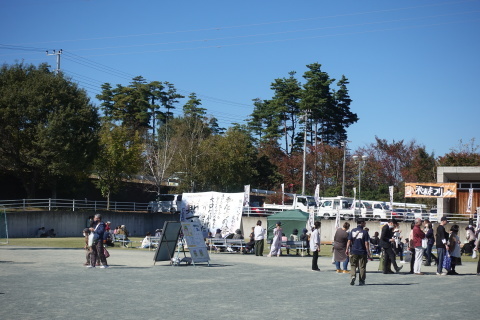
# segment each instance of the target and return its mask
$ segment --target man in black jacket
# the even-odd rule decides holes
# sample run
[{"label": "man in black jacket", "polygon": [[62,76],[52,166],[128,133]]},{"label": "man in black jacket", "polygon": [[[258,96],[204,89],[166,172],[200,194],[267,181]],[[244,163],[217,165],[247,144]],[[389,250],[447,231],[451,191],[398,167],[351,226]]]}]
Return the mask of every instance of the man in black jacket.
[{"label": "man in black jacket", "polygon": [[437,229],[436,236],[436,243],[438,263],[437,266],[437,275],[446,275],[446,273],[442,273],[443,263],[446,253],[446,252],[449,248],[448,243],[449,235],[445,229],[445,225],[449,222],[445,216],[441,218],[440,224]]},{"label": "man in black jacket", "polygon": [[380,245],[384,250],[384,257],[383,274],[390,274],[395,273],[391,269],[391,264],[393,264],[394,268],[397,273],[404,267],[402,266],[398,267],[396,262],[395,253],[392,247],[392,243],[395,241],[393,237],[393,228],[397,225],[397,221],[394,219],[390,219],[387,224],[384,225],[381,232],[380,241]]}]

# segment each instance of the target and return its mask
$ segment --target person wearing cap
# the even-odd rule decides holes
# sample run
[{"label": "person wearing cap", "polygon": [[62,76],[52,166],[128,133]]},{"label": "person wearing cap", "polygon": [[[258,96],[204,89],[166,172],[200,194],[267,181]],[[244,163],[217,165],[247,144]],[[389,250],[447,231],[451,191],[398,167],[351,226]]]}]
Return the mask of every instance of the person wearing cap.
[{"label": "person wearing cap", "polygon": [[370,248],[369,241],[370,243],[370,238],[368,232],[364,230],[366,222],[362,217],[357,220],[357,227],[353,229],[349,234],[346,249],[346,256],[350,255],[350,263],[351,267],[350,274],[351,278],[350,285],[354,285],[355,284],[357,268],[359,269],[359,285],[361,286],[365,285],[366,273],[366,269],[367,259],[371,257]]},{"label": "person wearing cap", "polygon": [[314,224],[314,229],[310,237],[310,249],[312,253],[312,270],[315,271],[320,271],[320,269],[318,266],[318,256],[319,252],[321,249],[321,241],[320,232],[321,222],[319,221],[315,221]]},{"label": "person wearing cap", "polygon": [[156,229],[155,233],[155,237],[157,237],[161,238],[162,236],[162,229]]},{"label": "person wearing cap", "polygon": [[449,248],[448,242],[449,236],[448,232],[445,230],[445,226],[448,222],[447,217],[443,216],[440,221],[440,225],[437,227],[436,236],[435,235],[436,240],[437,256],[438,260],[437,269],[437,275],[445,275],[448,273],[442,273],[444,259],[446,254],[446,250],[450,249]]},{"label": "person wearing cap", "polygon": [[262,226],[262,221],[258,220],[255,227],[254,228],[254,237],[255,245],[254,243],[255,251],[255,255],[258,256],[263,256],[264,246],[265,229]]},{"label": "person wearing cap", "polygon": [[383,274],[390,274],[395,273],[391,269],[391,264],[393,264],[395,270],[398,274],[403,267],[403,266],[398,267],[396,261],[396,256],[394,251],[392,245],[395,241],[393,234],[393,228],[397,225],[397,221],[394,219],[390,219],[387,224],[382,227],[380,239],[380,245],[384,251],[384,257]]},{"label": "person wearing cap", "polygon": [[272,241],[270,253],[266,256],[271,257],[275,255],[278,257],[281,255],[281,251],[282,239],[283,230],[281,227],[281,223],[282,222],[278,221],[274,230],[273,231],[274,236]]}]

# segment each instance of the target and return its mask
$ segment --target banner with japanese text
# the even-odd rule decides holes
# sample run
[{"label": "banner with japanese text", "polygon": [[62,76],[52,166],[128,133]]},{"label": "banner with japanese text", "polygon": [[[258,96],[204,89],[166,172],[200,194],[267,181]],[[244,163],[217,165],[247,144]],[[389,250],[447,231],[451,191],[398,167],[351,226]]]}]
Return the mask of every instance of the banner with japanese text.
[{"label": "banner with japanese text", "polygon": [[412,198],[456,198],[457,192],[457,183],[405,183],[405,197]]}]

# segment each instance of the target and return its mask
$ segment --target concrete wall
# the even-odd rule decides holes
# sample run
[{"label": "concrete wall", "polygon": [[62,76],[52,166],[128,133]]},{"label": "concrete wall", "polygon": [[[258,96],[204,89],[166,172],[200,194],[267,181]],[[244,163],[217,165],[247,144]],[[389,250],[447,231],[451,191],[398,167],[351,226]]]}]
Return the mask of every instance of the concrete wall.
[{"label": "concrete wall", "polygon": [[[95,212],[49,211],[33,211],[29,212],[7,212],[8,233],[10,238],[29,237],[35,237],[39,227],[44,227],[48,230],[54,228],[58,237],[76,237],[81,235],[82,231],[86,226],[88,217],[95,214]],[[125,225],[131,236],[137,236],[142,237],[148,232],[153,232],[158,228],[163,228],[164,221],[179,221],[179,214],[150,213],[128,212],[107,212],[101,213],[104,221],[111,221],[112,229],[119,225]],[[262,217],[242,216],[241,229],[246,239],[258,220],[262,220],[262,226],[267,227],[267,217]],[[321,220],[322,224],[321,229],[321,239],[322,243],[331,243],[333,240],[335,220]],[[366,225],[370,231],[370,236],[373,236],[376,231],[380,232],[384,222],[372,221],[368,221]],[[400,222],[400,228],[403,238],[408,238],[410,231],[410,223]],[[468,224],[467,223],[457,223],[461,229],[459,233],[462,243],[465,239],[465,228]],[[351,229],[357,226],[354,221],[349,221]],[[288,237],[291,234],[292,230],[283,230]],[[453,224],[452,222],[447,225],[447,232]],[[341,220],[341,227],[345,221]],[[438,224],[434,224],[435,229]]]},{"label": "concrete wall", "polygon": [[[329,244],[333,242],[335,220],[321,220],[321,239],[322,243]],[[244,216],[242,219],[242,226],[241,228],[245,237],[247,239],[251,231],[251,227],[255,226],[258,220],[262,220],[262,225],[265,229],[267,225],[267,217],[248,217]],[[381,229],[386,222],[371,221],[367,221],[366,226],[369,230],[370,237],[372,237],[376,231],[381,233]],[[453,224],[458,224],[460,229],[459,234],[462,244],[466,238],[466,234],[465,227],[469,224],[465,222],[451,222],[445,227],[448,232]],[[399,222],[399,228],[401,231],[403,239],[408,238],[411,230],[411,222]],[[348,221],[350,224],[350,230],[356,227],[355,221]],[[284,230],[284,232],[287,237],[291,234],[293,230]],[[436,231],[437,223],[434,223],[434,232]],[[343,219],[340,224],[342,227],[345,221]]]},{"label": "concrete wall", "polygon": [[[65,237],[80,236],[83,230],[86,226],[88,217],[93,215],[99,212],[83,212],[61,211],[27,211],[25,212],[7,212],[8,233],[10,238],[27,237],[32,237],[36,236],[38,228],[43,227],[47,230],[54,228],[58,237]],[[143,237],[148,232],[153,232],[158,228],[163,228],[164,221],[179,221],[179,216],[175,214],[151,213],[127,212],[106,212],[102,214],[102,221],[111,221],[112,229],[119,225],[125,225],[131,236],[136,236]]]}]

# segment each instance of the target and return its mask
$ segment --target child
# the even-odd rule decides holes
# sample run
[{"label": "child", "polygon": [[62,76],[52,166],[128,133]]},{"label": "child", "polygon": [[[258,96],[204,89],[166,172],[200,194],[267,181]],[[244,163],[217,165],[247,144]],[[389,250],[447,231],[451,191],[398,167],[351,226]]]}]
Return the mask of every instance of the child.
[{"label": "child", "polygon": [[91,264],[91,255],[92,251],[91,247],[88,242],[89,238],[90,232],[89,228],[85,228],[83,231],[83,235],[85,239],[85,244],[84,248],[86,251],[86,263],[84,263],[84,266],[87,266]]}]

